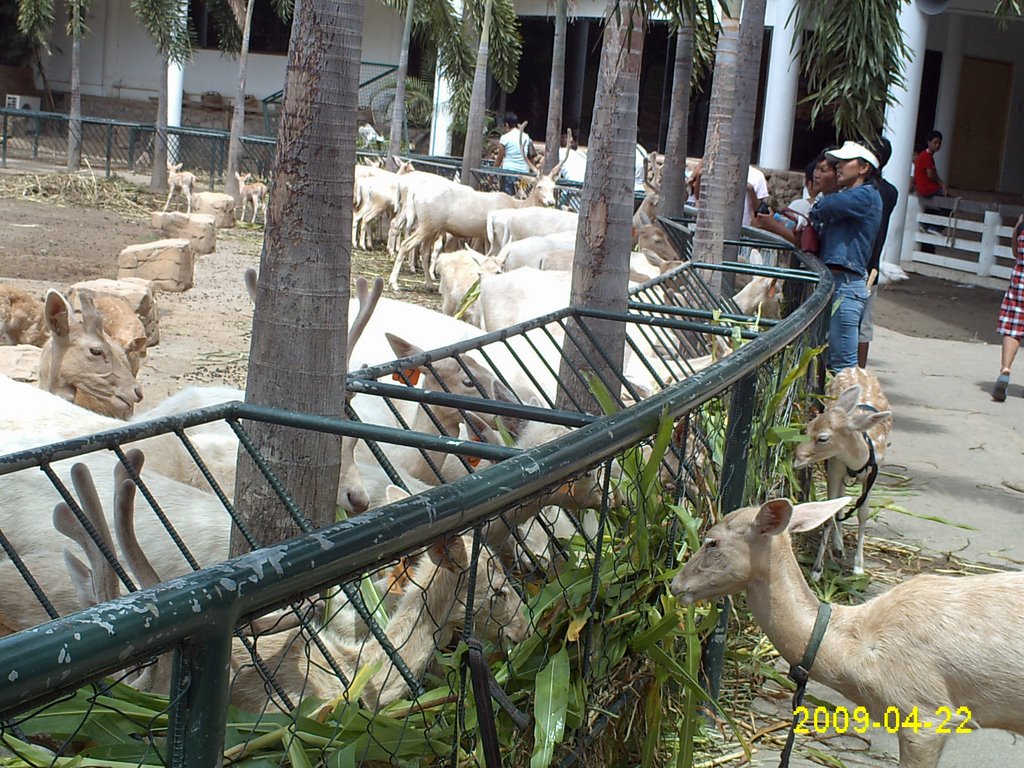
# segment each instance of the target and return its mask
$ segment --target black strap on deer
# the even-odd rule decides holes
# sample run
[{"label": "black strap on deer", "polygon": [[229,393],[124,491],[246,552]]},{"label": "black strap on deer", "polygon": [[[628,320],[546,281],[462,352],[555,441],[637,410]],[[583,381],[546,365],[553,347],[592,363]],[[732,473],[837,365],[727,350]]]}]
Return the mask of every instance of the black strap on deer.
[{"label": "black strap on deer", "polygon": [[[868,449],[868,458],[865,464],[857,470],[847,469],[848,475],[855,478],[867,470],[868,475],[863,485],[861,493],[851,508],[838,518],[842,521],[846,521],[856,513],[866,501],[877,478],[879,470],[874,445],[868,433],[863,431],[862,436]],[[878,409],[871,405],[862,403],[856,407],[878,413]]]},{"label": "black strap on deer", "polygon": [[506,712],[518,728],[523,729],[529,725],[530,719],[528,715],[518,710],[493,678],[480,641],[471,636],[467,641],[468,651],[467,655],[476,706],[478,726],[483,748],[485,767],[490,768],[501,768],[501,756],[492,703],[492,696]]},{"label": "black strap on deer", "polygon": [[795,738],[795,730],[798,720],[797,708],[801,706],[809,677],[809,673],[815,659],[826,630],[831,614],[832,609],[830,604],[826,602],[820,602],[812,632],[803,657],[799,664],[790,668],[788,677],[795,682],[797,687],[792,700],[793,718],[784,748],[781,754],[779,768],[788,768],[790,758]]}]

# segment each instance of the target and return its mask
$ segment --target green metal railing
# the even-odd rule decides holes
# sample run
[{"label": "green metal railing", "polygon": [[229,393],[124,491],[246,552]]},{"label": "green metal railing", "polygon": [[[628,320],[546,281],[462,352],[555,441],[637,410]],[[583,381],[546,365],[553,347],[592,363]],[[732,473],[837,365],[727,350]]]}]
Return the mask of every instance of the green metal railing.
[{"label": "green metal railing", "polygon": [[[597,507],[597,529],[560,540],[594,569],[573,591],[586,607],[577,648],[583,710],[595,713],[610,706],[601,693],[610,682],[608,625],[602,619],[607,593],[631,590],[629,579],[616,583],[614,574],[648,551],[617,551],[620,533],[637,522],[637,499],[615,503],[609,480],[631,448],[648,445],[667,417],[697,442],[717,441],[721,449],[699,449],[707,466],[681,455],[677,489],[681,502],[714,516],[786,481],[769,476],[782,448],[772,448],[763,458],[751,451],[770,427],[790,420],[800,392],[789,393],[771,414],[766,405],[801,356],[821,342],[832,286],[829,274],[815,260],[779,247],[776,258],[799,261],[799,268],[688,264],[632,291],[625,314],[570,308],[512,328],[351,374],[348,385],[357,398],[372,399],[409,414],[409,404],[439,418],[445,408],[513,421],[570,425],[576,429],[526,450],[233,403],[0,458],[0,476],[167,432],[181,436],[189,427],[222,419],[243,435],[245,422],[262,421],[353,436],[371,448],[397,444],[495,461],[494,465],[346,521],[169,581],[0,640],[0,739],[9,746],[72,690],[168,651],[174,652],[165,725],[132,726],[158,763],[193,768],[224,764],[225,733],[237,736],[239,715],[228,708],[234,676],[232,638],[249,619],[342,584],[355,604],[361,578],[453,532],[475,531],[474,558],[483,550],[483,524],[543,503],[549,492],[597,471],[604,489]],[[453,762],[474,754],[478,726],[427,696],[411,706],[374,715],[353,702],[340,702],[315,759],[344,765],[329,749],[360,748],[346,757],[356,764],[376,754],[416,755],[417,764]],[[558,409],[550,396],[551,382],[580,373],[540,369],[546,345],[587,347],[594,320],[621,323],[632,351],[654,356],[644,360],[650,393],[626,379],[604,382],[620,411],[602,416],[576,408]],[[531,697],[514,683],[550,663],[547,649],[563,641],[552,632],[551,598],[560,594],[569,606],[571,573],[542,575],[535,596],[516,566],[515,582],[541,623],[495,669],[518,707]],[[801,296],[782,321],[755,326],[708,290],[704,275],[714,268],[777,274]],[[409,387],[402,380],[408,371],[456,360],[473,379],[470,358],[501,377],[515,396],[510,400]],[[689,363],[692,352],[712,348],[712,336],[731,338],[737,333],[748,340],[728,357],[695,374]],[[251,739],[282,726],[294,734],[315,712],[307,707],[284,716],[263,711]],[[591,743],[590,717],[579,715],[558,755],[569,762]],[[459,708],[474,706],[457,663],[446,678]],[[86,694],[86,714],[110,716],[106,687]],[[504,732],[510,762],[531,739],[513,728]],[[422,742],[412,753],[386,736],[389,726]],[[680,547],[668,533],[667,548],[655,554],[667,562],[676,558]],[[136,757],[126,748],[119,764],[152,764],[150,759]],[[514,549],[523,548],[520,533],[511,525]],[[470,636],[471,600],[461,638]],[[535,397],[522,397],[526,378]],[[339,674],[339,693],[351,681]],[[366,732],[351,730],[367,717]]]},{"label": "green metal railing", "polygon": [[[88,117],[83,117],[82,151],[83,162],[103,171],[106,178],[119,171],[149,173],[152,168],[154,146],[158,135],[154,125]],[[63,167],[66,163],[69,116],[65,114],[7,109],[0,109],[0,165],[6,167],[9,160],[16,159],[50,163]],[[197,174],[211,190],[223,185],[227,162],[228,132],[196,128],[168,127],[166,137],[169,160]],[[276,138],[263,136],[243,136],[240,169],[261,178],[270,178],[276,147]]]}]

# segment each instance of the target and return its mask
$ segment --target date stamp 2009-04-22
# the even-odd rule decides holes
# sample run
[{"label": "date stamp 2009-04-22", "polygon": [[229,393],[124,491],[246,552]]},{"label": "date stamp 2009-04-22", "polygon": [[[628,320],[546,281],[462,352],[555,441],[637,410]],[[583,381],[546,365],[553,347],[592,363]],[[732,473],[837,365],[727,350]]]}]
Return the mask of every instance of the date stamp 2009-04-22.
[{"label": "date stamp 2009-04-22", "polygon": [[851,711],[841,705],[834,709],[819,706],[812,709],[804,706],[799,706],[793,711],[797,718],[795,733],[803,735],[831,733],[844,734],[849,732],[863,734],[871,730],[884,730],[890,733],[898,733],[901,729],[915,732],[930,731],[937,734],[970,733],[971,710],[967,707],[952,708],[945,706],[938,706],[934,713],[919,712],[916,706],[905,712],[894,706],[888,707],[880,720],[873,718],[866,708],[859,706]]}]

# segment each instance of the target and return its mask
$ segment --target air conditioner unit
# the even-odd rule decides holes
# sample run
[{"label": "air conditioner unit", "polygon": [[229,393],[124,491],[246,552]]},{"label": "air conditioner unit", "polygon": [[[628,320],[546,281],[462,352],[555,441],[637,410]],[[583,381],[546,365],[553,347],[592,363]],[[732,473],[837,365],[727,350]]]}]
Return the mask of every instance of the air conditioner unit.
[{"label": "air conditioner unit", "polygon": [[7,94],[5,105],[7,109],[19,109],[35,111],[40,111],[41,100],[39,96],[34,96],[11,94]]}]

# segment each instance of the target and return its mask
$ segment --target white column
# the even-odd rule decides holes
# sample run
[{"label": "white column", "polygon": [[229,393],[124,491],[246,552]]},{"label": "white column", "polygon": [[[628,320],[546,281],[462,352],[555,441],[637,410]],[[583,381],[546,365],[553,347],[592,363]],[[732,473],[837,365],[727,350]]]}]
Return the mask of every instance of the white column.
[{"label": "white column", "polygon": [[986,210],[984,214],[980,253],[977,274],[983,277],[990,277],[996,262],[995,250],[998,245],[998,229],[1002,223],[1002,218],[998,211]]},{"label": "white column", "polygon": [[451,140],[452,116],[450,105],[452,94],[451,83],[441,75],[441,68],[438,64],[435,75],[433,113],[431,122],[429,154],[434,155],[451,155]]},{"label": "white column", "polygon": [[[169,61],[166,74],[168,91],[167,122],[168,127],[181,127],[184,81],[184,65]],[[180,161],[177,135],[168,135],[168,161],[175,164]],[[181,0],[179,12],[183,22],[187,24],[188,12],[188,0]]]},{"label": "white column", "polygon": [[945,46],[942,56],[935,125],[935,129],[943,134],[943,147],[935,157],[938,172],[941,178],[948,182],[952,155],[953,141],[963,50],[964,29],[966,18],[946,11],[947,34]]},{"label": "white column", "polygon": [[893,86],[890,92],[895,102],[886,109],[885,122],[885,135],[890,139],[893,149],[892,155],[883,173],[884,177],[899,190],[899,198],[890,219],[890,225],[882,258],[893,263],[899,263],[904,232],[909,182],[911,175],[916,124],[920,95],[928,19],[913,2],[901,5],[900,22],[906,44],[910,51],[910,58],[904,62],[904,87]]},{"label": "white column", "polygon": [[765,98],[765,107],[758,164],[763,167],[775,169],[788,169],[790,165],[794,119],[799,77],[799,61],[792,48],[795,36],[792,21],[786,24],[798,0],[773,0],[774,14]]},{"label": "white column", "polygon": [[[441,76],[440,62],[437,63],[435,75],[433,110],[430,133],[429,154],[447,156],[451,155],[452,139],[451,135],[453,119],[451,109],[452,88],[450,82]],[[463,14],[463,5],[462,0],[453,0],[452,5],[454,13],[460,18]]]}]

